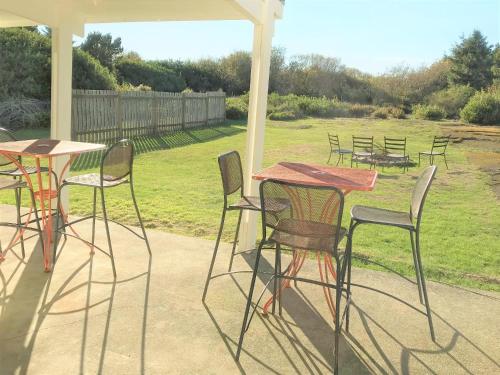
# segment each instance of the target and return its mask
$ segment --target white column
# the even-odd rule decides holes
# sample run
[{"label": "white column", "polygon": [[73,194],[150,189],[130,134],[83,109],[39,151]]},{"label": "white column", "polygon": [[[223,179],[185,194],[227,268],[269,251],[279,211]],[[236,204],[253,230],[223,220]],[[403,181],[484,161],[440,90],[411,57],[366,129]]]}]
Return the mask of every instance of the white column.
[{"label": "white column", "polygon": [[[73,35],[71,25],[69,24],[65,24],[52,28],[52,32],[51,81],[51,139],[67,140],[71,140],[71,128],[72,82],[72,58],[73,50],[72,39]],[[68,158],[59,157],[54,159],[56,172],[60,172]],[[62,197],[62,201],[67,213],[69,208],[69,197],[66,189]]]},{"label": "white column", "polygon": [[[258,183],[252,179],[252,175],[261,168],[262,164],[264,148],[264,135],[267,105],[270,66],[272,43],[272,39],[274,31],[274,13],[273,13],[270,0],[266,0],[264,8],[263,22],[260,24],[254,24],[254,34],[252,60],[251,80],[249,96],[249,103],[247,133],[244,173],[245,185],[245,195],[258,195]],[[242,250],[253,248],[255,244],[257,232],[256,224],[258,214],[247,210],[243,215],[240,236],[239,249]]]}]

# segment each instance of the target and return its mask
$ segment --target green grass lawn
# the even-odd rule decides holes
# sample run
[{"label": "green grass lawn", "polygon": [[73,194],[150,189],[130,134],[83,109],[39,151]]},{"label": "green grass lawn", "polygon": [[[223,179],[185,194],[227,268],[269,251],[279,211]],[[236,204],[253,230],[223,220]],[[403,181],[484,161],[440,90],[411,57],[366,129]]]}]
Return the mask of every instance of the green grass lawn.
[{"label": "green grass lawn", "polygon": [[[468,154],[477,150],[478,144],[463,142],[449,146],[449,171],[439,159],[438,172],[424,209],[421,237],[422,257],[428,278],[439,281],[500,291],[500,238],[499,234],[500,214],[500,203],[489,185],[490,177],[469,161]],[[174,134],[155,139],[143,139],[136,142],[139,153],[135,162],[135,183],[138,200],[147,227],[213,239],[217,233],[222,203],[222,191],[216,155],[234,148],[244,154],[246,130],[243,123],[231,123],[223,126]],[[286,123],[268,121],[266,130],[264,167],[280,161],[293,161],[325,163],[329,152],[327,132],[338,133],[343,146],[349,148],[352,135],[373,135],[378,143],[383,143],[383,136],[407,136],[410,156],[416,161],[419,150],[429,149],[433,136],[448,132],[450,123],[409,120],[327,119],[307,119]],[[412,261],[408,232],[396,229],[368,225],[357,228],[354,246],[356,252],[366,257],[386,264],[404,274],[413,275]],[[424,167],[414,166],[405,175],[396,167],[381,170],[374,192],[354,192],[347,196],[343,224],[348,225],[350,207],[355,204],[373,205],[398,210],[408,210],[410,193],[416,178]],[[110,192],[108,206],[112,217],[135,224],[133,208],[128,200],[122,199],[128,191],[120,188]],[[71,206],[75,214],[88,213],[91,206],[91,191],[72,187]],[[96,158],[87,158],[76,164],[77,173],[87,172],[89,164],[95,163]],[[19,131],[18,137],[35,138],[44,136],[44,131]],[[228,228],[235,227],[236,215],[229,214]],[[500,147],[498,143],[488,146],[497,153]],[[227,231],[224,237],[228,241],[233,232]]]}]

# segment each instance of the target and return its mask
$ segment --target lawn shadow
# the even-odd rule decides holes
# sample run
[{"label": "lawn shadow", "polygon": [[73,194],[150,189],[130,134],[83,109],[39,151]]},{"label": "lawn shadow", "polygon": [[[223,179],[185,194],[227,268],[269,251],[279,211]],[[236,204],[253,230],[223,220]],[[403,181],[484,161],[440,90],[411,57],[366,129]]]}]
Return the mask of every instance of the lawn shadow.
[{"label": "lawn shadow", "polygon": [[[186,146],[194,144],[207,142],[241,133],[246,130],[231,123],[230,125],[217,125],[200,128],[187,129],[183,130],[156,136],[146,136],[136,137],[132,139],[135,149],[135,155],[156,151],[172,149]],[[72,163],[71,170],[76,171],[84,170],[99,167],[103,151],[97,151],[95,152],[82,154]]]}]

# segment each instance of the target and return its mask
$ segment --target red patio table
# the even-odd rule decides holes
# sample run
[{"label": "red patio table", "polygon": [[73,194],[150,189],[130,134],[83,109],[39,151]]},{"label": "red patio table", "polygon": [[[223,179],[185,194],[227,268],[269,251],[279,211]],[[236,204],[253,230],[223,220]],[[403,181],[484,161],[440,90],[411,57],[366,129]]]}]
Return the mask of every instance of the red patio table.
[{"label": "red patio table", "polygon": [[[29,188],[33,190],[35,197],[40,203],[42,227],[45,234],[44,238],[43,249],[44,267],[47,272],[51,271],[50,258],[50,245],[52,241],[52,199],[57,198],[57,191],[52,188],[53,157],[62,156],[70,156],[70,158],[63,168],[58,180],[62,181],[65,173],[76,156],[80,154],[105,149],[106,145],[62,140],[42,139],[37,140],[27,140],[7,142],[0,143],[0,154],[9,159],[21,172],[25,178]],[[29,175],[18,159],[19,156],[32,157],[35,159],[36,167],[36,175],[38,186],[38,190],[34,190],[33,184]],[[41,159],[47,159],[49,180],[47,182],[47,188],[44,188],[41,167]]]},{"label": "red patio table", "polygon": [[[253,178],[257,180],[274,179],[286,182],[303,184],[317,186],[333,186],[343,191],[345,196],[352,191],[370,191],[374,189],[378,171],[372,170],[334,167],[322,165],[291,162],[280,162],[255,174]],[[335,272],[330,255],[325,253],[321,254],[318,250],[317,255],[318,266],[321,280],[328,282],[328,271],[335,277]],[[288,269],[289,275],[295,276],[301,268],[304,262],[307,252],[306,250],[294,250],[293,255],[292,262]],[[325,298],[332,314],[334,313],[334,305],[329,288],[324,287]],[[290,287],[290,280],[284,280],[278,293],[282,293],[283,289]],[[272,296],[265,304],[263,309],[265,314],[273,299]],[[293,207],[296,212],[303,211],[303,207]],[[325,207],[324,212],[329,211],[330,207]],[[321,263],[321,255],[323,255],[323,266]]]}]

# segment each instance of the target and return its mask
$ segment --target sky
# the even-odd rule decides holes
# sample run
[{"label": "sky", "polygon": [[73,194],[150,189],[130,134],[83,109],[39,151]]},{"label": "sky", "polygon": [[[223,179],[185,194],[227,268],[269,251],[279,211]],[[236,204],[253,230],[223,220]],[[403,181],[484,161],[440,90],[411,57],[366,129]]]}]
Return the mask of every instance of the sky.
[{"label": "sky", "polygon": [[[273,46],[284,48],[287,58],[301,54],[317,53],[327,56],[340,58],[343,64],[373,74],[382,74],[397,65],[408,65],[415,68],[430,64],[447,54],[463,35],[467,36],[475,29],[480,30],[487,38],[490,44],[500,43],[500,0],[286,0],[283,19],[276,22]],[[125,51],[136,51],[145,59],[171,59],[192,60],[209,57],[220,57],[237,50],[252,50],[253,25],[248,21],[204,21],[200,22],[171,22],[104,24],[91,24],[86,26],[85,32],[98,31],[111,34],[115,37],[121,37]]]}]

